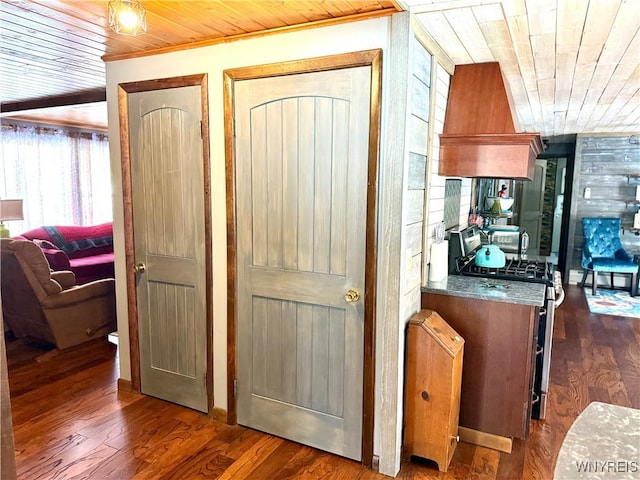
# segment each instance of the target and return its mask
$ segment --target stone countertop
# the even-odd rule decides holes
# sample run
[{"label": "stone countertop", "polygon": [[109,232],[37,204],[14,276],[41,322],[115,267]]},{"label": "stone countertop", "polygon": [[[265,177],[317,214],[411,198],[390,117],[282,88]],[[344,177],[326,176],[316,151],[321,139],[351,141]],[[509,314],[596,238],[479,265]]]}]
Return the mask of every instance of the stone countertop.
[{"label": "stone countertop", "polygon": [[640,410],[631,408],[597,402],[591,402],[577,418],[567,433],[559,452],[555,469],[554,480],[597,479],[638,479],[640,474]]},{"label": "stone countertop", "polygon": [[448,295],[467,298],[533,306],[543,306],[546,286],[541,283],[493,279],[472,276],[450,275],[441,281],[436,282],[430,281],[420,290],[423,292]]}]

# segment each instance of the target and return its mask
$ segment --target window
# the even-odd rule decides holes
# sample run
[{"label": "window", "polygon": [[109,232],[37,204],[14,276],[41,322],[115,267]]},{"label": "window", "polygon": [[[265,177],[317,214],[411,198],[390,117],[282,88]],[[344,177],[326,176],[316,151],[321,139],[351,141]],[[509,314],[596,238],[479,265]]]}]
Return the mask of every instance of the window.
[{"label": "window", "polygon": [[24,222],[11,222],[10,229],[15,234],[43,225],[91,225],[112,221],[112,201],[108,138],[105,133],[58,127],[48,127],[24,123],[2,123],[2,144],[0,198],[21,198],[24,202]]}]

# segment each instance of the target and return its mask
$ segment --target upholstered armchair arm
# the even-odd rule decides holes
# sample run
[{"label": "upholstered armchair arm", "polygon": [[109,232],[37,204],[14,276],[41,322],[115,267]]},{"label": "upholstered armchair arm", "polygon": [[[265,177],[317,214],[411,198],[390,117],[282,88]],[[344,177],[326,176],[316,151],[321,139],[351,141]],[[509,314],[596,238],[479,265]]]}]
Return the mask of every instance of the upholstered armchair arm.
[{"label": "upholstered armchair arm", "polygon": [[115,279],[102,279],[65,290],[58,294],[48,296],[41,302],[44,309],[50,309],[66,307],[84,302],[96,297],[112,295],[115,289]]},{"label": "upholstered armchair arm", "polygon": [[75,286],[76,284],[76,279],[75,274],[71,271],[55,271],[51,272],[51,278],[61,285],[62,289],[65,290]]},{"label": "upholstered armchair arm", "polygon": [[70,263],[69,258],[65,252],[57,249],[53,249],[43,248],[43,252],[49,263],[52,270],[57,271],[62,271],[70,269]]}]

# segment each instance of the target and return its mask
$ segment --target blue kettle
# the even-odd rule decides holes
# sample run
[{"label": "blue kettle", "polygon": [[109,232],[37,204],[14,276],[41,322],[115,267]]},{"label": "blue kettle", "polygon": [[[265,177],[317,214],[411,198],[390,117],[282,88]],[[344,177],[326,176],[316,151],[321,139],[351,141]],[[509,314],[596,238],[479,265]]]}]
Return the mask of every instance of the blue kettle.
[{"label": "blue kettle", "polygon": [[506,261],[504,252],[496,245],[488,244],[490,245],[483,245],[477,252],[475,258],[475,263],[478,267],[493,268],[501,268],[505,266]]}]

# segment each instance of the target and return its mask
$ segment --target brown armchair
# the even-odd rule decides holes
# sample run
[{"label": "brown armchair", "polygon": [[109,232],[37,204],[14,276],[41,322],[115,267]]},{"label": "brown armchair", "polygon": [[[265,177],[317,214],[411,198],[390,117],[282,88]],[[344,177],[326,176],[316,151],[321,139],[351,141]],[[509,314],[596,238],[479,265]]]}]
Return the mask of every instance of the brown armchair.
[{"label": "brown armchair", "polygon": [[48,343],[54,344],[59,349],[65,349],[87,341],[102,337],[116,330],[115,293],[115,281],[111,279],[100,280],[81,285],[76,285],[75,276],[71,271],[52,272],[42,250],[34,242],[23,240],[0,239],[0,280],[4,318],[11,331],[18,337],[30,337]]}]

